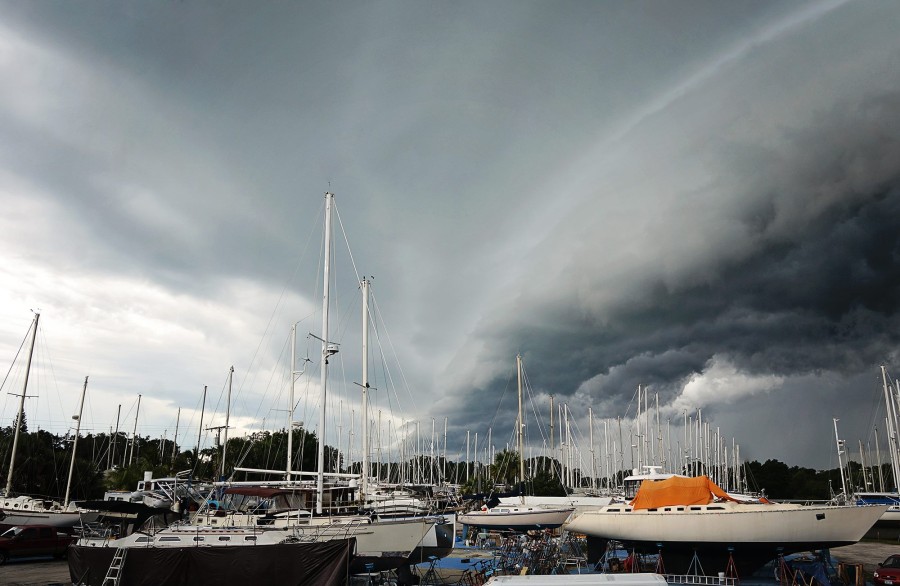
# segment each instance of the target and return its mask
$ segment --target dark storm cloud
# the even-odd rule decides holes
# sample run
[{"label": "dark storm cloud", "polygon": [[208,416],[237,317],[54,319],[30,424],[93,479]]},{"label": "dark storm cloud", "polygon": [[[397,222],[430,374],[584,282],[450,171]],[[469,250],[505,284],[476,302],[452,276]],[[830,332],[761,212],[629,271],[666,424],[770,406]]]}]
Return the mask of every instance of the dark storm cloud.
[{"label": "dark storm cloud", "polygon": [[[738,204],[726,221],[739,228],[734,235],[752,244],[740,257],[710,255],[701,282],[686,275],[683,282],[662,277],[642,279],[629,296],[600,315],[561,289],[559,297],[523,311],[530,323],[491,333],[489,347],[524,349],[533,388],[557,395],[557,401],[575,400],[576,393],[585,393],[600,417],[625,416],[638,384],[651,387],[663,404],[672,402],[690,378],[706,371],[714,359],[728,361],[741,374],[751,377],[857,376],[881,363],[896,364],[900,337],[900,95],[890,93],[820,113],[814,125],[798,130],[786,130],[776,146],[732,144],[717,173],[728,178],[710,189],[734,189]],[[491,414],[473,408],[471,401],[497,396],[508,384],[503,378],[473,391],[465,410],[486,425]],[[579,263],[581,270],[590,270],[590,263]],[[508,409],[500,421],[514,417]]]},{"label": "dark storm cloud", "polygon": [[[451,425],[483,432],[488,421],[512,427],[513,389],[513,356],[521,351],[538,402],[552,392],[583,418],[590,404],[599,418],[626,414],[638,383],[658,392],[663,408],[730,414],[729,400],[752,401],[764,395],[815,397],[812,386],[826,382],[833,398],[895,349],[891,215],[895,215],[896,109],[897,7],[892,3],[792,2],[567,3],[563,7],[531,2],[289,4],[119,2],[114,6],[0,1],[0,66],[7,82],[0,91],[1,295],[8,322],[39,301],[70,335],[72,362],[104,365],[91,382],[116,398],[160,386],[200,388],[233,363],[248,379],[234,412],[257,415],[284,403],[260,383],[281,357],[289,323],[316,312],[322,191],[334,191],[359,271],[376,276],[376,296],[412,398],[401,419],[449,416]],[[173,417],[181,392],[144,394],[156,422]],[[357,282],[336,264],[348,287],[334,286],[335,305],[357,319]],[[346,373],[358,373],[355,332],[341,346]],[[350,384],[345,402],[356,404],[359,390]],[[2,345],[19,344],[18,327]],[[85,373],[70,372],[75,387]]]}]

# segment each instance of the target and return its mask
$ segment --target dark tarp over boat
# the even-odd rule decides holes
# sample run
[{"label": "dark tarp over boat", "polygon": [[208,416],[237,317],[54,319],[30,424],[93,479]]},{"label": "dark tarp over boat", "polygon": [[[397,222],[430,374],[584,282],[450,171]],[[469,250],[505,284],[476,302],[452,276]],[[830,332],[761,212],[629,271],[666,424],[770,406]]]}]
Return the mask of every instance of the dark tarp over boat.
[{"label": "dark tarp over boat", "polygon": [[[195,585],[238,586],[254,585],[339,586],[348,582],[350,557],[355,548],[355,538],[323,542],[250,546],[182,547],[132,547],[127,550],[120,582],[123,586],[188,586]],[[117,549],[110,547],[71,546],[68,553],[69,572],[73,583],[91,586],[101,586]]]}]

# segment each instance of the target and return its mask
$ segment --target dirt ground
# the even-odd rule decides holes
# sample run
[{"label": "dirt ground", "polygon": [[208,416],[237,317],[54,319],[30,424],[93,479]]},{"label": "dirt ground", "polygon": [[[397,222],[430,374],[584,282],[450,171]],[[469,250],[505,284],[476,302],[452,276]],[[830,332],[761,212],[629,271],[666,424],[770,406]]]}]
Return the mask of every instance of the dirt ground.
[{"label": "dirt ground", "polygon": [[13,559],[0,567],[0,586],[43,586],[63,584],[67,585],[71,584],[67,560],[55,560],[48,558],[30,558],[26,559]]},{"label": "dirt ground", "polygon": [[889,555],[896,554],[900,554],[900,542],[881,542],[865,541],[852,545],[831,549],[831,555],[838,560],[846,563],[859,564],[863,564],[865,572],[870,575],[876,568],[878,563],[884,561]]},{"label": "dirt ground", "polygon": [[[48,558],[33,558],[25,560],[13,560],[0,567],[0,586],[42,586],[71,585],[67,562],[63,560],[52,560]],[[900,542],[881,542],[865,541],[853,545],[832,549],[831,554],[837,560],[854,564],[863,564],[865,573],[870,576],[880,562],[884,561],[890,554],[900,554]]]}]

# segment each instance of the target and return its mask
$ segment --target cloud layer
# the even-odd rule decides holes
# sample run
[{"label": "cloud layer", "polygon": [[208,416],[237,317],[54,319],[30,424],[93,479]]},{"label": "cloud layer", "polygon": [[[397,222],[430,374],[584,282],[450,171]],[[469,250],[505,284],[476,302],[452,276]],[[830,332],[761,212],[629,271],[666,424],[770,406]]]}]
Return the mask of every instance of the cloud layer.
[{"label": "cloud layer", "polygon": [[[633,415],[637,385],[659,396],[661,412],[675,424],[694,409],[741,441],[743,455],[817,466],[829,465],[831,418],[841,413],[848,440],[871,438],[879,364],[897,365],[900,189],[900,44],[894,30],[898,9],[891,4],[753,2],[726,6],[701,2],[621,7],[578,2],[559,9],[519,3],[432,5],[402,2],[329,6],[153,5],[126,2],[111,8],[2,2],[0,140],[0,345],[11,360],[27,327],[30,309],[41,307],[60,368],[55,373],[63,405],[88,373],[92,379],[94,429],[108,430],[118,406],[146,396],[145,434],[171,429],[180,405],[196,427],[203,384],[210,386],[213,417],[222,418],[225,372],[236,367],[235,413],[243,430],[284,425],[287,400],[287,331],[301,319],[298,355],[314,359],[299,386],[300,420],[318,421],[318,348],[306,333],[318,333],[321,192],[333,190],[354,258],[341,257],[332,333],[343,345],[335,364],[330,442],[356,442],[359,370],[357,278],[374,274],[381,346],[371,416],[396,430],[405,421],[448,420],[450,453],[461,453],[466,430],[505,438],[513,424],[510,375],[516,352],[524,355],[536,413],[546,412],[550,395],[569,405],[584,433],[588,405],[598,419]],[[802,405],[806,416],[793,419],[788,442],[757,430],[784,415],[784,405]],[[67,427],[69,407],[38,404],[29,407],[48,428]],[[9,420],[14,406],[5,400],[0,416]]]}]

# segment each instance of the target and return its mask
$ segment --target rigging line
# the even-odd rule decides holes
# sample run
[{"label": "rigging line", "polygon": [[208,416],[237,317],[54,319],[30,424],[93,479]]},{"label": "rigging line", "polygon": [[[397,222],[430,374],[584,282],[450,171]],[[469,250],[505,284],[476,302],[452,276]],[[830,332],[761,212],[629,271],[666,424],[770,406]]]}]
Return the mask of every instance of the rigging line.
[{"label": "rigging line", "polygon": [[[65,413],[61,398],[59,387],[58,380],[55,374],[55,370],[51,356],[49,343],[46,336],[44,326],[41,325],[38,332],[42,342],[41,347],[43,348],[42,352],[46,357],[50,372],[50,376],[56,391],[56,395],[59,406],[59,410],[60,414]],[[48,397],[48,416],[51,427],[53,424],[53,420]],[[64,418],[63,423],[67,425],[67,429],[71,429],[72,425],[68,420]]]},{"label": "rigging line", "polygon": [[[379,348],[385,347],[381,342],[381,330],[385,330],[385,336],[388,346],[391,350],[398,369],[400,374],[400,378],[412,404],[415,404],[415,399],[412,395],[409,383],[399,359],[398,353],[394,345],[386,326],[380,307],[374,294],[372,296],[372,305],[375,309],[375,316],[382,327],[380,328],[375,328],[375,337]],[[397,385],[394,384],[392,376],[390,383],[399,407],[401,404],[399,397],[396,393]],[[382,360],[387,361],[382,350],[382,352]]]},{"label": "rigging line", "polygon": [[[261,413],[263,402],[268,395],[270,389],[273,388],[272,381],[278,372],[284,373],[284,369],[278,367],[286,353],[290,336],[286,336],[280,353],[270,374],[269,380],[265,388],[266,389],[258,404],[256,412],[252,415],[256,421]],[[254,442],[248,442],[245,446],[245,451],[239,457],[239,467],[248,454],[253,446]],[[276,394],[275,401],[281,400],[282,391],[285,385],[281,384],[277,386],[281,390]],[[288,377],[293,376],[291,372]]]},{"label": "rigging line", "polygon": [[[251,372],[255,372],[253,368],[260,353],[263,343],[267,337],[275,319],[282,305],[283,300],[290,284],[293,283],[308,249],[310,242],[315,231],[311,229],[308,233],[307,241],[290,277],[284,284],[264,330],[260,337],[259,341],[248,366],[240,382],[236,387],[233,400],[237,400],[241,398],[243,389]],[[322,212],[324,205],[324,199],[320,205],[319,211]],[[314,214],[313,218],[318,217]]]},{"label": "rigging line", "polygon": [[221,405],[227,389],[228,383],[228,372],[226,372],[225,380],[224,380],[221,388],[220,389],[220,394],[217,401],[214,409],[212,410],[215,415],[210,418],[210,425],[207,427],[213,427],[212,423],[218,423],[218,419],[215,418],[222,415],[219,411]]},{"label": "rigging line", "polygon": [[346,232],[344,229],[343,223],[339,212],[337,208],[337,204],[333,202],[333,208],[339,224],[341,232],[344,237],[344,240],[347,247],[347,250],[357,283],[361,280],[359,272],[356,266],[352,251],[349,244],[349,240]]},{"label": "rigging line", "polygon": [[535,419],[536,425],[542,441],[546,444],[548,441],[548,435],[545,434],[545,431],[549,431],[545,427],[537,411],[536,402],[537,402],[534,396],[533,390],[529,383],[523,364],[523,385],[529,399],[530,408]]},{"label": "rigging line", "polygon": [[0,393],[6,384],[6,383],[12,369],[15,364],[22,349],[24,345],[28,338],[31,331],[31,327],[33,327],[33,321],[32,324],[29,328],[24,337],[12,361],[5,377],[4,378],[2,383],[0,383]]}]

